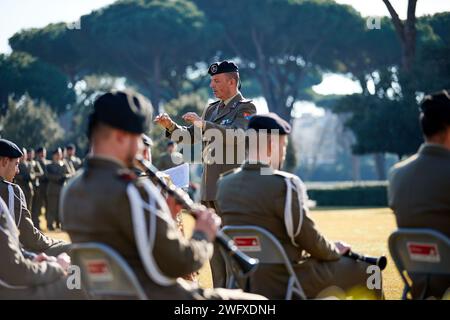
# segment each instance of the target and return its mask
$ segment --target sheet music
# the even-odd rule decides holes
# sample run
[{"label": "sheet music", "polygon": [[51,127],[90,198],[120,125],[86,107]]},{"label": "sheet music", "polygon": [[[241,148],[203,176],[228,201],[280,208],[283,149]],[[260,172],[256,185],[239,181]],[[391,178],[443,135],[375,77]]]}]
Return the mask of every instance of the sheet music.
[{"label": "sheet music", "polygon": [[189,163],[185,163],[180,165],[166,170],[162,172],[170,176],[170,177],[172,181],[177,187],[182,188],[187,188],[189,185]]}]

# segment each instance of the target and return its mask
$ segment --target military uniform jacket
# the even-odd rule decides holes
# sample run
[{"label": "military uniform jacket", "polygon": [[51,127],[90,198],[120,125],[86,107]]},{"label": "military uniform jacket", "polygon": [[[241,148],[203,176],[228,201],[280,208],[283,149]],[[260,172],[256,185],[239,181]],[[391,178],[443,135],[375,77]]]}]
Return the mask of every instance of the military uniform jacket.
[{"label": "military uniform jacket", "polygon": [[31,160],[33,161],[31,162],[34,169],[34,173],[35,177],[34,182],[34,186],[38,188],[41,184],[41,180],[43,180],[45,172],[44,171],[40,162],[35,160]]},{"label": "military uniform jacket", "polygon": [[38,159],[37,161],[40,165],[44,173],[40,178],[40,186],[43,186],[44,189],[46,189],[48,184],[47,167],[47,166],[52,162],[46,159]]},{"label": "military uniform jacket", "polygon": [[212,256],[212,244],[207,241],[203,233],[194,233],[191,240],[184,239],[177,228],[168,208],[156,210],[155,207],[164,208],[165,202],[157,188],[147,179],[137,179],[133,172],[114,159],[94,157],[87,159],[84,168],[64,187],[61,200],[62,222],[74,243],[91,242],[101,242],[115,249],[127,262],[134,271],[150,299],[191,299],[193,295],[174,279],[198,270]]},{"label": "military uniform jacket", "polygon": [[[242,167],[224,175],[218,182],[217,202],[224,225],[257,225],[264,228],[273,234],[281,243],[291,261],[296,262],[301,260],[304,252],[319,260],[339,260],[339,254],[334,244],[328,241],[317,229],[313,221],[308,217],[308,210],[305,204],[307,200],[306,189],[297,176],[281,171],[273,170],[268,166],[260,163],[256,164],[250,164],[246,162]],[[272,175],[261,175],[261,168],[267,169]],[[291,206],[286,211],[287,196],[289,192]],[[298,180],[297,186],[294,180]]]},{"label": "military uniform jacket", "polygon": [[54,240],[46,236],[34,226],[31,217],[31,215],[25,203],[23,193],[19,186],[9,182],[0,177],[0,196],[7,205],[10,213],[13,217],[20,234],[19,240],[24,249],[37,253],[45,252],[47,255],[56,256],[63,252],[67,252],[70,245],[63,241],[58,240]]},{"label": "military uniform jacket", "polygon": [[[395,165],[389,175],[388,199],[390,208],[394,211],[398,228],[430,228],[438,231],[450,238],[450,151],[441,146],[426,143],[420,147],[417,154]],[[427,295],[442,296],[450,285],[450,277],[446,275],[439,276],[435,275],[427,279],[424,275],[416,274],[409,274],[412,281],[412,294],[414,298],[420,297],[427,281],[428,283]]]},{"label": "military uniform jacket", "polygon": [[[167,153],[160,154],[162,155],[155,161],[155,166],[160,170],[166,170],[182,164],[183,162],[183,158],[182,154],[178,152],[174,152],[171,154]],[[180,163],[176,163],[172,160],[172,156],[176,159],[180,161]]]},{"label": "military uniform jacket", "polygon": [[[300,179],[293,175],[285,172],[273,170],[268,165],[246,163],[240,168],[236,169],[222,177],[218,183],[217,203],[224,226],[231,225],[256,225],[269,231],[279,240],[294,268],[308,297],[315,297],[315,291],[316,285],[323,286],[329,283],[335,276],[335,268],[341,261],[338,251],[333,243],[328,241],[319,231],[310,217],[305,203],[307,199],[306,190]],[[250,292],[261,294],[273,299],[281,299],[285,297],[288,278],[285,266],[276,264],[266,264],[260,263],[258,269],[249,277],[249,288]],[[261,168],[267,171],[261,176]]]},{"label": "military uniform jacket", "polygon": [[44,285],[53,284],[64,278],[65,274],[63,269],[55,262],[46,262],[36,263],[24,257],[21,250],[18,238],[18,232],[9,214],[5,208],[6,204],[2,202],[0,212],[0,254],[1,258],[0,269],[0,299],[10,299],[27,297],[26,294],[37,292],[32,289]]},{"label": "military uniform jacket", "polygon": [[[29,197],[31,195],[33,188],[33,181],[35,178],[34,168],[32,163],[28,161],[21,161],[19,164],[19,172],[17,176],[16,174],[15,181]],[[28,198],[27,201],[29,200]]]},{"label": "military uniform jacket", "polygon": [[82,161],[79,157],[73,156],[69,157],[66,158],[66,159],[70,166],[73,167],[74,171],[76,171],[82,167]]},{"label": "military uniform jacket", "polygon": [[450,237],[450,151],[438,145],[423,144],[417,154],[402,162],[394,166],[390,173],[388,193],[389,205],[396,215],[397,223],[399,227],[410,228],[431,228],[441,232]]},{"label": "military uniform jacket", "polygon": [[65,162],[66,161],[61,161],[60,163],[56,162],[52,162],[46,166],[48,182],[47,194],[52,195],[58,195],[62,187],[67,179],[71,177],[73,173]]},{"label": "military uniform jacket", "polygon": [[[217,180],[219,179],[220,174],[240,166],[244,159],[236,159],[238,144],[234,139],[226,139],[226,131],[232,129],[237,134],[242,134],[248,125],[249,117],[256,113],[256,108],[250,100],[245,100],[239,92],[227,105],[223,106],[220,100],[209,105],[204,111],[201,118],[206,121],[203,130],[193,126],[185,127],[177,125],[173,131],[167,130],[166,135],[176,142],[181,142],[181,136],[188,131],[192,139],[181,143],[193,143],[200,142],[194,139],[199,137],[203,139],[203,156],[204,168],[202,176],[201,191],[201,200],[206,201],[212,201],[216,199]],[[210,146],[211,141],[206,133],[211,129],[219,130],[222,134],[223,140],[223,158],[221,164],[217,163],[211,163],[212,156]],[[235,159],[231,158],[231,164],[226,164],[227,153],[231,155],[232,151]]]}]

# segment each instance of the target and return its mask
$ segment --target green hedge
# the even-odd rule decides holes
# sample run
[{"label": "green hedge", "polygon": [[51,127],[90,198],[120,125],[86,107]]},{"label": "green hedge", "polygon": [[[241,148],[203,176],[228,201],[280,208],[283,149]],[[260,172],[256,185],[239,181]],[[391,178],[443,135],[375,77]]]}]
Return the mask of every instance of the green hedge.
[{"label": "green hedge", "polygon": [[387,196],[387,183],[369,184],[344,184],[340,184],[321,186],[313,186],[308,189],[308,195],[310,199],[316,202],[316,206],[369,206],[384,207],[388,205]]}]

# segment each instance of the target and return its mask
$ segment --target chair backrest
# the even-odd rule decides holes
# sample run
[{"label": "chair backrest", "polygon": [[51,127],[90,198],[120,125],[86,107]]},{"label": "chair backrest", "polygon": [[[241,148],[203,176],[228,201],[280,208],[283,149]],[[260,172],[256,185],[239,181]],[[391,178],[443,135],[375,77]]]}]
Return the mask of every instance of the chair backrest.
[{"label": "chair backrest", "polygon": [[391,234],[389,238],[389,249],[392,257],[398,269],[401,274],[405,271],[409,274],[443,275],[450,274],[450,239],[440,232],[431,229],[417,228],[401,228]]},{"label": "chair backrest", "polygon": [[223,227],[222,231],[232,239],[239,248],[242,251],[251,257],[258,259],[261,264],[283,264],[286,268],[288,273],[289,279],[286,298],[289,300],[294,292],[304,299],[306,298],[290,261],[284,249],[276,237],[270,232],[264,228],[252,225],[234,226],[229,225]]},{"label": "chair backrest", "polygon": [[81,280],[85,290],[90,297],[94,299],[138,299],[145,300],[147,297],[133,271],[121,256],[114,250],[105,244],[99,243],[80,243],[71,245],[70,254],[72,259],[72,263],[80,268],[81,274]]}]

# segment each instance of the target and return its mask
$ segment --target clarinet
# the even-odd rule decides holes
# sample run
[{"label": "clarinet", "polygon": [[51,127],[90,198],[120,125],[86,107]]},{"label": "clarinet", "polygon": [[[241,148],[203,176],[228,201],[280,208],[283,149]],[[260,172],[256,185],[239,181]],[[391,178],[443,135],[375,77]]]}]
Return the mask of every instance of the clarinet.
[{"label": "clarinet", "polygon": [[377,257],[367,256],[350,251],[343,255],[358,261],[362,261],[370,264],[378,266],[380,270],[384,270],[386,268],[387,264],[387,258],[384,256]]},{"label": "clarinet", "polygon": [[[196,205],[185,191],[173,185],[167,185],[166,182],[157,175],[158,169],[149,162],[141,157],[137,157],[136,159],[145,169],[145,174],[151,178],[153,182],[162,188],[167,194],[171,196],[185,209],[195,218]],[[231,239],[220,230],[217,231],[215,241],[223,248],[227,255],[233,259],[242,272],[242,275],[245,277],[253,273],[258,268],[259,260],[248,256],[237,247],[232,239]]]}]

